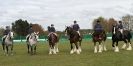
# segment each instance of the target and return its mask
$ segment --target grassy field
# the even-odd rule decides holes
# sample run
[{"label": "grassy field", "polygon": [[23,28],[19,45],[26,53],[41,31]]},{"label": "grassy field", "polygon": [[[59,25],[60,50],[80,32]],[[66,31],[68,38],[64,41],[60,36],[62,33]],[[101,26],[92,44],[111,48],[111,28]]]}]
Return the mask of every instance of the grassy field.
[{"label": "grassy field", "polygon": [[[5,56],[3,53],[2,49],[0,49],[0,66],[133,66],[133,51],[128,51],[120,49],[120,52],[118,53],[113,52],[111,45],[111,41],[110,40],[106,40],[108,41],[106,42],[108,51],[106,52],[94,54],[93,51],[93,43],[90,41],[83,41],[82,46],[82,48],[83,52],[79,55],[75,54],[71,55],[69,54],[70,50],[70,46],[69,42],[65,41],[67,42],[60,42],[59,44],[59,48],[60,52],[56,55],[48,55],[48,44],[45,42],[40,42],[37,47],[37,54],[32,56],[28,54],[27,53],[27,49],[26,44],[22,43],[20,43],[14,44],[14,55],[12,56]],[[121,47],[120,43],[119,46],[120,47]],[[123,43],[121,42],[120,42],[121,44]],[[2,48],[1,45],[0,48]]]}]

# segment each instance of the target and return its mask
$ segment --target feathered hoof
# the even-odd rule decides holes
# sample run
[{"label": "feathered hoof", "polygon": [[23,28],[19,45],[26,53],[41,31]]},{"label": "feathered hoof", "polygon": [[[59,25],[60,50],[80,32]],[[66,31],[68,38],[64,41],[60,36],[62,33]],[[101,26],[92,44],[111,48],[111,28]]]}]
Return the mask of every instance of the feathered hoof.
[{"label": "feathered hoof", "polygon": [[80,52],[81,51],[77,50],[77,54],[80,54]]},{"label": "feathered hoof", "polygon": [[98,49],[100,50],[97,52],[102,53],[102,49]]},{"label": "feathered hoof", "polygon": [[115,50],[114,52],[119,52],[119,50]]},{"label": "feathered hoof", "polygon": [[125,50],[130,50],[128,51],[132,50],[132,48],[128,48]]},{"label": "feathered hoof", "polygon": [[51,53],[53,52],[49,52],[49,55],[53,54]]},{"label": "feathered hoof", "polygon": [[73,54],[75,52],[72,50],[71,49],[70,54]]}]

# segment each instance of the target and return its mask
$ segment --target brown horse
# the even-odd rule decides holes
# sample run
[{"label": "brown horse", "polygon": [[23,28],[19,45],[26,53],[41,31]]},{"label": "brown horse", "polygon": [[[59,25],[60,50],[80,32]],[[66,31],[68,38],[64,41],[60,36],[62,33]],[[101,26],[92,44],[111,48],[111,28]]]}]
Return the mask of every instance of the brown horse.
[{"label": "brown horse", "polygon": [[[58,44],[57,44],[59,40],[58,37],[54,33],[50,33],[50,35],[48,37],[49,46],[50,48],[49,48],[49,54],[52,54],[52,53],[55,54],[60,51],[58,50]],[[56,45],[57,45],[57,46]],[[56,46],[56,47],[55,47]]]},{"label": "brown horse", "polygon": [[[73,54],[76,50],[77,54],[80,54],[81,50],[81,45],[82,39],[80,35],[79,37],[79,35],[76,31],[71,28],[72,27],[67,26],[65,30],[65,32],[69,37],[70,42],[71,46],[71,49],[70,54]],[[76,48],[76,49],[73,48],[73,44],[75,44]]]},{"label": "brown horse", "polygon": [[106,52],[106,46],[103,44],[101,43],[106,41],[106,35],[105,31],[100,32],[102,33],[96,32],[95,31],[92,35],[92,39],[94,43],[94,53],[97,53],[97,49],[96,43],[98,42],[99,44],[99,51],[98,52],[102,52],[102,50],[105,50]]}]

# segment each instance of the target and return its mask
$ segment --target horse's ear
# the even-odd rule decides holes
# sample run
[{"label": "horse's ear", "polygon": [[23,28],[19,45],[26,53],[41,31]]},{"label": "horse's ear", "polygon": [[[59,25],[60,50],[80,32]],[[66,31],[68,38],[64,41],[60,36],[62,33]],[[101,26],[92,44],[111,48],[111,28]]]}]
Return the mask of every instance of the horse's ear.
[{"label": "horse's ear", "polygon": [[39,32],[35,33],[38,34],[39,34]]}]

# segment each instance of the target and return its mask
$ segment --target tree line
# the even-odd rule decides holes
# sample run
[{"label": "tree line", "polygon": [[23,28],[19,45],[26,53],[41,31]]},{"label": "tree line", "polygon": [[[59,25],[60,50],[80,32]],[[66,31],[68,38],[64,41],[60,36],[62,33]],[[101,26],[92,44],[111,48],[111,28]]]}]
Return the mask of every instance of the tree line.
[{"label": "tree line", "polygon": [[[30,23],[26,20],[19,19],[13,22],[11,28],[12,26],[12,30],[16,33],[14,34],[21,36],[26,36],[28,34],[27,30],[28,30],[30,25],[34,26],[33,27],[33,29],[35,32],[39,32],[40,35],[47,35],[48,33],[48,31],[45,31],[42,26],[38,24],[34,24]],[[113,18],[111,18],[107,19],[103,17],[99,17],[95,19],[94,19],[92,23],[93,28],[94,26],[95,25],[97,20],[99,20],[101,23],[103,27],[106,32],[106,33],[110,33],[112,29],[112,25],[115,24],[119,23],[118,22],[118,20],[116,20]],[[121,18],[121,22],[122,21],[125,28],[129,30],[133,30],[133,16],[131,15],[128,15],[124,16]],[[93,32],[93,29],[82,29],[80,30],[81,34],[89,34]],[[0,30],[0,36],[2,36],[5,29],[1,27]],[[57,31],[58,34],[63,35],[64,33],[65,32]]]}]

